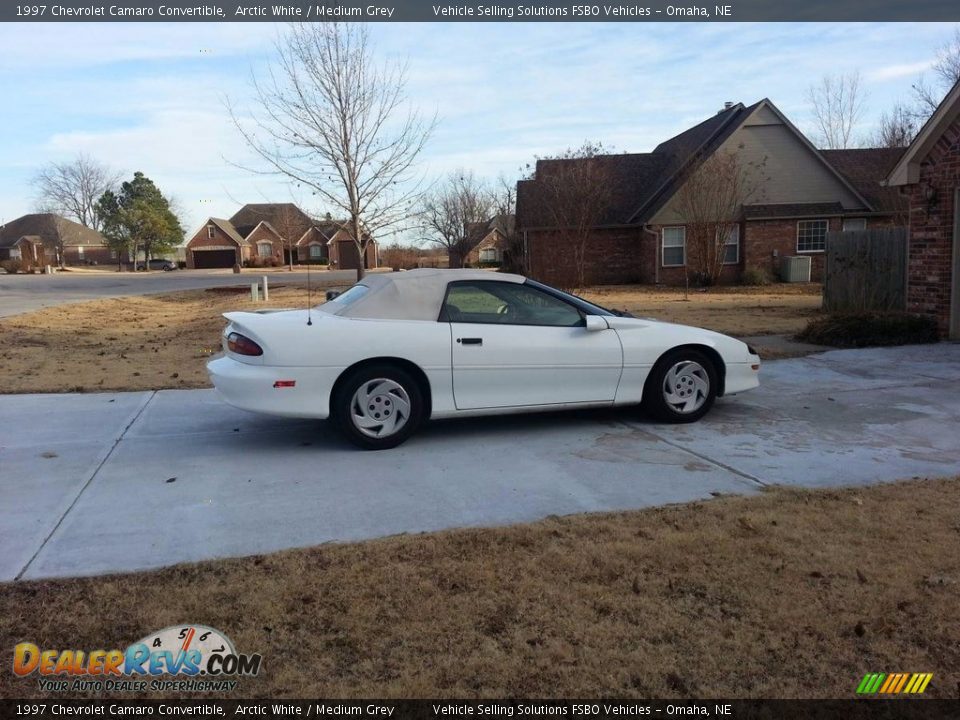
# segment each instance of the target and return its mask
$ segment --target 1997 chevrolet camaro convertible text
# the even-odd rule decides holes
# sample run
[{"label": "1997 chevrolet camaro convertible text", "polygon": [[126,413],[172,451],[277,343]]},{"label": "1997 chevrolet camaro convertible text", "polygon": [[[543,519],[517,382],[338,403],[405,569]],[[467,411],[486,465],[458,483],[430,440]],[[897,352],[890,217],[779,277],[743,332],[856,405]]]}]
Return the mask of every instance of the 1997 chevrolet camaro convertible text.
[{"label": "1997 chevrolet camaro convertible text", "polygon": [[395,447],[410,437],[426,419],[598,406],[642,404],[649,414],[663,422],[693,422],[708,412],[717,397],[758,387],[759,358],[755,351],[739,340],[707,330],[625,316],[520,276],[477,270],[426,270],[371,275],[315,309],[256,313],[228,312],[222,355],[207,364],[213,384],[227,402],[242,409],[288,417],[332,419],[350,441],[367,450]]}]

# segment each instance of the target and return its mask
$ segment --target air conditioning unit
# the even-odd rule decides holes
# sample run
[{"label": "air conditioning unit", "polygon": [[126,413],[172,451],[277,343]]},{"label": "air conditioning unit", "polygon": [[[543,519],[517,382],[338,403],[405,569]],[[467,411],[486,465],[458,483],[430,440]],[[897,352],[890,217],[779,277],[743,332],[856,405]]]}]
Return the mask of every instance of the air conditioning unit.
[{"label": "air conditioning unit", "polygon": [[780,275],[781,281],[790,283],[795,282],[811,282],[811,258],[808,256],[784,256],[781,258]]}]

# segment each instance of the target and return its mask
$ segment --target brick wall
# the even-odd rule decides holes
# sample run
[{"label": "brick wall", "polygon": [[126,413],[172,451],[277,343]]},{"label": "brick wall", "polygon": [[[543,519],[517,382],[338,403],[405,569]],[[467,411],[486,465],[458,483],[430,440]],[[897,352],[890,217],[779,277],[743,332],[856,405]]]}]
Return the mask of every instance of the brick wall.
[{"label": "brick wall", "polygon": [[[638,228],[600,229],[593,231],[586,244],[584,267],[584,285],[602,284],[653,283],[654,255],[655,246],[651,237]],[[579,286],[579,270],[576,251],[555,231],[535,231],[527,231],[528,275],[545,283],[570,288]]]},{"label": "brick wall", "polygon": [[[651,226],[656,236],[638,227],[594,231],[587,243],[587,257],[585,271],[585,284],[659,283],[666,285],[681,286],[685,284],[688,268],[694,265],[690,256],[691,248],[687,248],[688,267],[656,267],[660,261],[661,226]],[[743,269],[750,267],[765,269],[774,279],[778,276],[781,256],[807,255],[811,257],[811,280],[820,283],[823,275],[824,253],[797,253],[797,218],[748,221],[741,226],[739,262],[723,266],[718,283],[723,284],[738,283]],[[564,238],[552,231],[528,231],[529,275],[544,282],[565,287],[577,287],[579,275],[574,251]],[[890,218],[868,218],[867,227],[889,227],[894,221]],[[828,218],[830,232],[842,230],[842,218]]]},{"label": "brick wall", "polygon": [[[194,269],[194,261],[192,249],[197,248],[222,246],[223,247],[236,247],[236,242],[225,233],[217,226],[213,225],[214,230],[212,238],[208,236],[208,226],[202,227],[192,239],[187,244],[186,257],[187,269]],[[239,255],[238,262],[250,257],[250,248],[244,247]]]},{"label": "brick wall", "polygon": [[[246,239],[250,245],[250,250],[251,258],[256,257],[272,257],[282,264],[283,262],[283,251],[284,243],[272,232],[262,225],[259,225]],[[261,254],[258,245],[263,242],[269,242],[272,250],[266,255]]]},{"label": "brick wall", "polygon": [[[66,246],[64,249],[64,263],[67,265],[82,265],[94,262],[99,265],[103,265],[116,264],[116,258],[112,256],[112,251],[107,247],[85,246],[82,257],[77,246]],[[54,250],[48,257],[56,258],[56,251]]]},{"label": "brick wall", "polygon": [[[946,130],[921,166],[919,183],[907,186],[910,233],[909,240],[907,304],[908,310],[936,318],[942,333],[948,332],[951,295],[954,215],[954,189],[960,186],[960,118]],[[935,202],[928,201],[926,194],[927,187],[935,193]]]},{"label": "brick wall", "polygon": [[[811,257],[811,279],[815,282],[821,281],[823,274],[824,253],[797,253],[797,219],[779,219],[751,221],[746,222],[741,251],[744,267],[754,267],[765,270],[775,278],[779,275],[780,257],[789,256],[807,255]],[[840,218],[829,218],[829,231],[840,230],[842,226]],[[777,252],[776,258],[773,251]]]}]

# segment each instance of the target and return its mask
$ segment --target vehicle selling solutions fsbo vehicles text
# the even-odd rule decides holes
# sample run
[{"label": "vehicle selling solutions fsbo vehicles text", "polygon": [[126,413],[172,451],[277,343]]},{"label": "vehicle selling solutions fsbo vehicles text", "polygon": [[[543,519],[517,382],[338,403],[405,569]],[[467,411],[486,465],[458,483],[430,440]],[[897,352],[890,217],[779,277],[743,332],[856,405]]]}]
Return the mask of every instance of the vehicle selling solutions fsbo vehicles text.
[{"label": "vehicle selling solutions fsbo vehicles text", "polygon": [[[709,9],[704,6],[676,6],[670,5],[665,8],[655,10],[649,7],[636,5],[614,5],[574,5],[570,7],[559,7],[526,5],[510,6],[488,5],[433,5],[432,10],[435,17],[444,18],[488,18],[492,17],[512,19],[516,17],[523,18],[547,17],[560,18],[636,18],[660,16],[677,17],[712,17]],[[731,17],[733,6],[727,5],[714,6],[713,15],[720,17]]]}]

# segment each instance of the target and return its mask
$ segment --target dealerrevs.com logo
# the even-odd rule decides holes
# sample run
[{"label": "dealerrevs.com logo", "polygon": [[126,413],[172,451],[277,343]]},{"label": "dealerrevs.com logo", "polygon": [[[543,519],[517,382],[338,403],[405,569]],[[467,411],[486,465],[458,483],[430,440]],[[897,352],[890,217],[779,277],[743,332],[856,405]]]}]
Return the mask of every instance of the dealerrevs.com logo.
[{"label": "dealerrevs.com logo", "polygon": [[66,650],[42,649],[33,643],[23,642],[15,645],[13,671],[19,678],[37,674],[40,689],[50,691],[230,691],[237,686],[236,676],[257,676],[262,662],[261,654],[239,654],[230,639],[218,630],[201,625],[188,624],[168,627],[149,635],[130,645],[126,649]]}]

